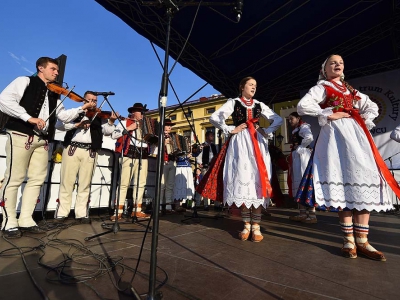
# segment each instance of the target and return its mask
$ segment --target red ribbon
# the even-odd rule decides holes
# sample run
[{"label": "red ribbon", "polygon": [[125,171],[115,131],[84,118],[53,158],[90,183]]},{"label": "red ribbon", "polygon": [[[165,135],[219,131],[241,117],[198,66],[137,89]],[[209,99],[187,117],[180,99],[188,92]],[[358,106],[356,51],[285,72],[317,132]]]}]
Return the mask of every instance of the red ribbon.
[{"label": "red ribbon", "polygon": [[261,154],[261,151],[258,142],[257,136],[257,132],[254,126],[254,122],[258,122],[258,118],[254,118],[252,119],[247,121],[246,124],[249,131],[253,146],[255,154],[256,161],[258,166],[261,185],[263,195],[266,199],[267,195],[271,197],[272,192],[272,188],[270,182],[268,178],[268,173],[266,169],[265,163]]},{"label": "red ribbon", "polygon": [[394,178],[381,156],[368,129],[367,128],[364,121],[360,115],[358,110],[354,109],[345,109],[342,111],[348,112],[351,116],[361,127],[366,135],[373,153],[378,168],[386,181],[397,196],[400,197],[400,187],[397,182]]}]

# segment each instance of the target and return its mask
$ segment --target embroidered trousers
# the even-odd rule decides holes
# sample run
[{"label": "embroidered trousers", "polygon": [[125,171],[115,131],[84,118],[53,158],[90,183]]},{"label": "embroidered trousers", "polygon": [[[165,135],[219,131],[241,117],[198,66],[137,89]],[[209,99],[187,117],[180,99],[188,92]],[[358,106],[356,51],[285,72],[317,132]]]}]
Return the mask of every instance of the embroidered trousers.
[{"label": "embroidered trousers", "polygon": [[[48,144],[46,140],[40,139],[36,136],[31,136],[15,131],[7,130],[8,135],[8,139],[6,143],[6,167],[3,184],[0,190],[0,198],[2,202],[2,208],[3,218],[2,229],[8,229],[18,227],[29,227],[37,225],[32,216],[40,193],[40,189],[44,182],[47,175],[48,155]],[[16,208],[18,191],[26,177],[27,181],[23,189],[21,202],[20,215],[17,220]]]},{"label": "embroidered trousers", "polygon": [[69,146],[63,150],[62,159],[59,196],[59,201],[58,206],[55,212],[55,218],[68,217],[71,207],[72,201],[72,197],[76,181],[77,183],[77,194],[75,204],[75,218],[84,218],[89,217],[89,204],[92,178],[97,158],[97,154],[87,149],[77,148],[73,154],[69,155],[72,146]]}]

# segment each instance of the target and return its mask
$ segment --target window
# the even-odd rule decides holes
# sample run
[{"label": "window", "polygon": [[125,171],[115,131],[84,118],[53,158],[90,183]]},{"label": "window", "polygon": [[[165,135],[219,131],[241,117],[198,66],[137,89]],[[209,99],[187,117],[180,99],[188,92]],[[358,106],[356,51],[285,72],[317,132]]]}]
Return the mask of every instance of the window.
[{"label": "window", "polygon": [[170,115],[169,117],[171,121],[176,121],[176,116],[177,118],[176,114],[174,115]]},{"label": "window", "polygon": [[211,114],[215,112],[216,111],[215,107],[212,107],[204,109],[206,110],[205,114]]}]

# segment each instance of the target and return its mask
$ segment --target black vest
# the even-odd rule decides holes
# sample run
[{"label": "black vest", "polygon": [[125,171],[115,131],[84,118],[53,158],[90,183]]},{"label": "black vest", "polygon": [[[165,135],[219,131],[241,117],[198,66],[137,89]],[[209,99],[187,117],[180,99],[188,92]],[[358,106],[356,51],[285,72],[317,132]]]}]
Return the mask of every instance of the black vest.
[{"label": "black vest", "polygon": [[[102,122],[101,118],[97,117],[92,121],[92,122],[90,126],[91,140],[91,149],[93,150],[97,150],[101,149],[103,140],[102,141],[103,136],[102,131]],[[66,147],[71,144],[72,139],[77,129],[72,129],[67,132],[64,139],[64,147]],[[82,112],[74,121],[74,123],[77,123],[81,121],[84,115]]]},{"label": "black vest", "polygon": [[[30,76],[30,82],[25,90],[20,102],[19,103],[20,106],[24,107],[28,114],[34,118],[38,117],[46,96],[46,92],[48,92],[49,114],[56,108],[57,104],[58,95],[48,90],[45,83],[37,76]],[[35,126],[18,118],[10,117],[8,121],[4,127],[10,130],[14,130],[26,134],[30,136],[34,135],[33,130]],[[56,115],[54,112],[49,119],[49,126],[47,135],[43,137],[51,142],[54,138],[55,130]]]},{"label": "black vest", "polygon": [[[232,118],[235,126],[237,126],[247,121],[247,108],[242,105],[241,100],[235,100],[235,104],[233,113],[232,114]],[[255,103],[254,107],[252,109],[252,117],[255,118],[259,118],[261,113],[261,107],[259,103]],[[258,122],[253,125],[258,125]]]},{"label": "black vest", "polygon": [[[303,139],[304,138],[299,135],[300,129],[299,127],[299,131],[298,129],[295,133],[292,133],[292,145],[295,146],[297,146],[301,144]],[[292,148],[293,149],[295,147],[292,147]]]},{"label": "black vest", "polygon": [[[208,145],[203,147],[202,162],[203,167],[208,165],[210,161],[209,162],[210,145]],[[215,157],[217,156],[217,149],[215,144],[213,143],[211,143],[211,150],[213,154],[214,158]]]}]

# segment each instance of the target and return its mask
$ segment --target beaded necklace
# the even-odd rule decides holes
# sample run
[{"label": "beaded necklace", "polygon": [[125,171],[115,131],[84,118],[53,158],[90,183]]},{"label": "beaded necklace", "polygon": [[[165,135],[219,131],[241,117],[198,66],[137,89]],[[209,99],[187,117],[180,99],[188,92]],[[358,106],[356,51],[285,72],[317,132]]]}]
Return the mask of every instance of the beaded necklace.
[{"label": "beaded necklace", "polygon": [[344,85],[340,85],[336,82],[332,80],[330,82],[340,91],[343,93],[345,93],[347,91],[347,87],[343,84]]},{"label": "beaded necklace", "polygon": [[248,99],[248,100],[243,97],[240,98],[243,103],[247,106],[247,120],[249,120],[253,118],[252,109],[248,107],[254,106],[253,105],[254,102],[252,98]]}]

